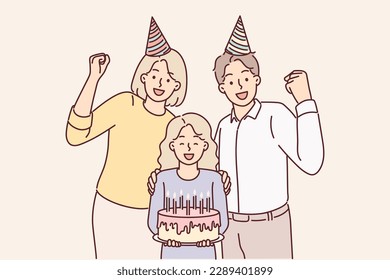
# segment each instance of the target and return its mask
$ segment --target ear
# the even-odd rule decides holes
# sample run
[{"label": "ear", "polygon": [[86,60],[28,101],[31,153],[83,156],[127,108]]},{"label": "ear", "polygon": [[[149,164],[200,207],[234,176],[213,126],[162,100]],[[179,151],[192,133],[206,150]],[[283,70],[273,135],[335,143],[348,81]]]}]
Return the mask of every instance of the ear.
[{"label": "ear", "polygon": [[147,74],[146,76],[146,73],[143,74],[141,74],[140,79],[143,84],[145,84]]},{"label": "ear", "polygon": [[207,141],[204,141],[204,143],[203,150],[206,151],[209,147],[209,145]]},{"label": "ear", "polygon": [[175,150],[174,143],[173,141],[169,143],[169,146],[170,150],[174,151]]},{"label": "ear", "polygon": [[259,76],[254,76],[256,81],[256,85],[258,86],[261,82],[261,77]]},{"label": "ear", "polygon": [[224,83],[220,83],[222,84],[219,84],[218,88],[221,93],[225,94],[224,85]]},{"label": "ear", "polygon": [[174,86],[175,91],[179,90],[181,87],[181,83],[179,81],[175,81],[175,88]]}]

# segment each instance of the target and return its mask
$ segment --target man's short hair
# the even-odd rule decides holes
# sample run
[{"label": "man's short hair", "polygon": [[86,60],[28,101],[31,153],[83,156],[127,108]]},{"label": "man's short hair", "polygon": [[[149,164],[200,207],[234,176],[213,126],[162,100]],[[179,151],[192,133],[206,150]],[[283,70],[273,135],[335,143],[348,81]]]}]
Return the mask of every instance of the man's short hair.
[{"label": "man's short hair", "polygon": [[238,60],[242,62],[251,72],[253,74],[259,76],[260,73],[258,61],[254,55],[254,52],[246,55],[241,55],[239,56],[230,54],[226,52],[225,53],[218,57],[215,61],[214,69],[213,70],[218,84],[221,84],[224,80],[226,68],[230,63]]}]

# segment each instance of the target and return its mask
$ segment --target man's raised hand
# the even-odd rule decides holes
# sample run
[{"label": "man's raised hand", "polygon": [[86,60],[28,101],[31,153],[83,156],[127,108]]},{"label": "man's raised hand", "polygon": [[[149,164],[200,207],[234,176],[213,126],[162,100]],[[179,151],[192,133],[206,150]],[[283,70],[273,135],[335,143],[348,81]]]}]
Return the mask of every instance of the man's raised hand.
[{"label": "man's raised hand", "polygon": [[309,83],[307,74],[305,71],[301,70],[294,70],[283,79],[286,81],[285,87],[288,92],[293,95],[293,96],[297,103],[300,103],[305,100],[311,99],[311,95]]}]

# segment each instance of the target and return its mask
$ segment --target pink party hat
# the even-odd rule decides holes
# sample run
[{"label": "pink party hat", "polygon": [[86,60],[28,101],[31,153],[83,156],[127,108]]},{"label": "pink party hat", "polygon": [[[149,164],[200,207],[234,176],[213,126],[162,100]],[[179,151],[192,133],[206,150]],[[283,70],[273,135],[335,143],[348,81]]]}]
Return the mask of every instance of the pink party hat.
[{"label": "pink party hat", "polygon": [[151,56],[161,56],[168,53],[171,49],[168,43],[153,17],[152,16],[151,20],[148,38],[146,49],[146,55]]},{"label": "pink party hat", "polygon": [[228,42],[226,46],[225,51],[233,55],[242,56],[240,55],[245,55],[251,53],[250,47],[249,44],[244,27],[241,16],[240,15]]}]

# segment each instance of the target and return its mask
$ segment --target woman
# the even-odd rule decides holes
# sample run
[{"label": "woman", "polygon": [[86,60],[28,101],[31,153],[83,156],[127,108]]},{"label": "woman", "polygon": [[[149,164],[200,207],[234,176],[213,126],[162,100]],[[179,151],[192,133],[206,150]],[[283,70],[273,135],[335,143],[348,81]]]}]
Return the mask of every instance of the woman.
[{"label": "woman", "polygon": [[166,125],[175,116],[167,110],[167,106],[179,106],[185,98],[187,86],[187,74],[185,62],[180,54],[170,47],[156,23],[152,17],[150,27],[146,53],[139,63],[132,81],[132,92],[122,92],[112,97],[92,111],[93,100],[99,80],[104,74],[110,61],[109,55],[103,53],[92,55],[89,60],[90,72],[85,84],[69,115],[66,133],[68,144],[76,146],[87,142],[108,131],[108,146],[105,164],[99,179],[93,207],[92,220],[95,249],[95,257],[100,259],[121,258],[131,259],[158,258],[158,248],[151,238],[146,225],[148,211],[149,197],[146,185],[150,171],[158,166],[157,159],[159,152],[158,146],[164,136]]},{"label": "woman", "polygon": [[[226,198],[220,175],[216,170],[218,159],[216,155],[216,144],[212,139],[210,126],[206,120],[198,114],[190,113],[177,117],[170,121],[168,125],[166,135],[160,146],[160,156],[158,160],[162,170],[158,175],[154,193],[151,199],[149,210],[149,228],[155,234],[157,234],[157,216],[159,210],[167,207],[164,203],[168,193],[173,194],[183,193],[190,198],[186,201],[191,203],[190,207],[193,207],[193,194],[198,194],[197,198],[205,197],[209,194],[211,208],[219,211],[220,215],[220,233],[224,233],[228,225]],[[210,240],[199,240],[196,245],[185,245],[175,240],[168,240],[168,242],[161,248],[161,259],[181,258],[195,258],[216,259],[216,251],[214,245]]]}]

